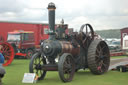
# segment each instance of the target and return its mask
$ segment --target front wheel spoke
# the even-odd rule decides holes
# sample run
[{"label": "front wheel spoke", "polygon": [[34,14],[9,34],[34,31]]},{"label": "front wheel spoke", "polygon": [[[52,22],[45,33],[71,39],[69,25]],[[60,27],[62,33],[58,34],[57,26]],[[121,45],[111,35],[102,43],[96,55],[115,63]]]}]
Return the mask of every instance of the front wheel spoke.
[{"label": "front wheel spoke", "polygon": [[67,79],[68,79],[70,75],[69,70],[67,73]]},{"label": "front wheel spoke", "polygon": [[36,65],[38,64],[34,62],[34,65]]},{"label": "front wheel spoke", "polygon": [[38,59],[36,57],[35,62],[37,65],[38,63]]},{"label": "front wheel spoke", "polygon": [[43,60],[43,58],[40,58],[40,65]]},{"label": "front wheel spoke", "polygon": [[64,65],[64,69],[68,69],[68,64],[66,65]]},{"label": "front wheel spoke", "polygon": [[66,78],[69,78],[69,71],[67,69],[66,74],[67,75]]},{"label": "front wheel spoke", "polygon": [[34,61],[34,65],[37,65],[37,63],[38,62]]},{"label": "front wheel spoke", "polygon": [[64,67],[63,71],[64,75],[66,73],[66,69]]},{"label": "front wheel spoke", "polygon": [[35,74],[37,70],[35,69],[33,69],[33,71]]},{"label": "front wheel spoke", "polygon": [[38,76],[41,76],[41,70],[38,71]]},{"label": "front wheel spoke", "polygon": [[36,68],[36,66],[33,66],[33,70],[37,69]]},{"label": "front wheel spoke", "polygon": [[70,69],[71,68],[71,64],[67,64],[66,63],[65,68]]},{"label": "front wheel spoke", "polygon": [[43,73],[41,69],[40,72],[41,75]]},{"label": "front wheel spoke", "polygon": [[39,63],[40,65],[40,61],[41,57],[38,58]]},{"label": "front wheel spoke", "polygon": [[66,61],[67,64],[70,64],[70,58],[67,58]]},{"label": "front wheel spoke", "polygon": [[38,70],[36,70],[36,74],[39,75],[38,72]]},{"label": "front wheel spoke", "polygon": [[64,67],[66,67],[68,64],[66,60],[64,63]]}]

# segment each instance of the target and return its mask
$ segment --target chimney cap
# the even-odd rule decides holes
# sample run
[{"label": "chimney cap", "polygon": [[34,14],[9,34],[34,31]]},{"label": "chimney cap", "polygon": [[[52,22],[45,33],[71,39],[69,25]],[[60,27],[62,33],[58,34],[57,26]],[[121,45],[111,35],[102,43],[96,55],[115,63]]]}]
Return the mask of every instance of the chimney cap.
[{"label": "chimney cap", "polygon": [[48,9],[56,9],[55,4],[52,2],[51,1],[48,5]]}]

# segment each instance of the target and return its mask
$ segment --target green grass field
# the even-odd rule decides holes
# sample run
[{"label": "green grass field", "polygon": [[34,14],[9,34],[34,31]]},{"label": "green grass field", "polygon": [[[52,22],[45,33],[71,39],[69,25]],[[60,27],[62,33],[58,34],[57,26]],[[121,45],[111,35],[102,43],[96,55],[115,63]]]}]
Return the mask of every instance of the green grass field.
[{"label": "green grass field", "polygon": [[29,65],[29,60],[21,59],[15,59],[10,66],[5,67],[7,73],[6,74],[4,78],[3,79],[3,85],[127,85],[128,83],[128,72],[124,73],[119,72],[115,71],[110,71],[106,73],[103,75],[95,75],[91,74],[91,72],[87,70],[85,71],[82,70],[76,73],[72,82],[66,83],[61,82],[61,80],[59,78],[58,72],[47,72],[47,74],[44,80],[40,81],[36,82],[38,83],[30,84],[26,84],[22,83],[22,80],[25,72],[30,72],[28,71]]},{"label": "green grass field", "polygon": [[112,56],[111,59],[118,59],[123,58],[127,58],[128,56]]}]

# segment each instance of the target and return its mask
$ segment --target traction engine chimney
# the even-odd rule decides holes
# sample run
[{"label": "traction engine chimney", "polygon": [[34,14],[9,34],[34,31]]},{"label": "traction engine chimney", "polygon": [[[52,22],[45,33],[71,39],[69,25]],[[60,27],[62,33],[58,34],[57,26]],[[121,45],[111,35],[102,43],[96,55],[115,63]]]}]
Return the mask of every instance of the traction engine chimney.
[{"label": "traction engine chimney", "polygon": [[51,38],[52,36],[52,39],[55,33],[55,8],[56,10],[55,4],[51,2],[51,3],[48,4],[48,9],[47,7],[48,10],[49,22],[50,34],[49,32],[50,36]]}]

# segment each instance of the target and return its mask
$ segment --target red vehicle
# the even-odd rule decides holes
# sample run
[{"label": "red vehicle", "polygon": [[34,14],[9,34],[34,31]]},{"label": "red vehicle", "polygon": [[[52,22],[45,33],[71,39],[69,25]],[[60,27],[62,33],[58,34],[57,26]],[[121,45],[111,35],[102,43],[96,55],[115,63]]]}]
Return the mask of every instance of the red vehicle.
[{"label": "red vehicle", "polygon": [[34,32],[32,31],[16,31],[12,32],[8,32],[7,42],[11,44],[13,47],[15,54],[15,55],[24,56],[27,58],[31,58],[31,57],[35,51],[36,50],[34,36]]},{"label": "red vehicle", "polygon": [[48,24],[40,23],[28,23],[12,22],[0,22],[0,41],[2,42],[6,42],[10,43],[13,47],[15,52],[15,55],[26,56],[24,57],[30,58],[30,57],[33,53],[35,50],[35,48],[39,48],[40,42],[40,41],[48,38],[48,35],[44,33],[44,28],[47,29],[48,29]]}]

